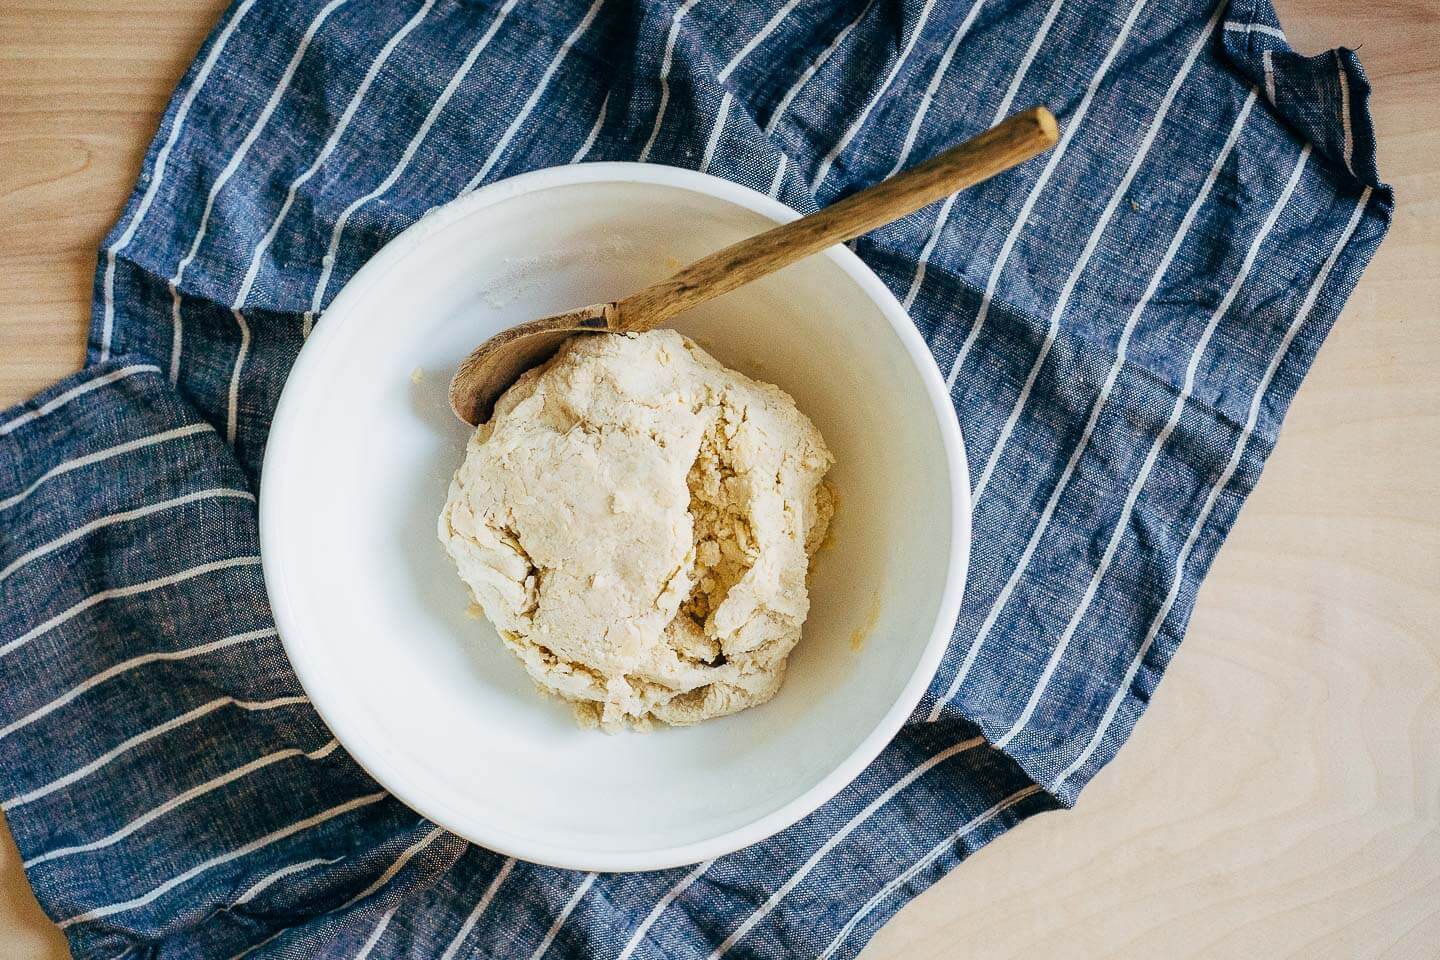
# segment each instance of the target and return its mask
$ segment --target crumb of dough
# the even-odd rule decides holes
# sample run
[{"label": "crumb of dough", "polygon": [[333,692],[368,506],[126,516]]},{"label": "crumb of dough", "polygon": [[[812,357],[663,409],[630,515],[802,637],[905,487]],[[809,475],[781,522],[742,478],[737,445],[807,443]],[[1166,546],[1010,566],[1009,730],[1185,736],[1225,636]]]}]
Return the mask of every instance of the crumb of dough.
[{"label": "crumb of dough", "polygon": [[410,381],[414,384],[419,384],[423,382],[425,378],[425,374],[423,368],[417,367],[410,373]]},{"label": "crumb of dough", "polygon": [[774,697],[810,608],[806,582],[810,559],[825,537],[833,509],[832,491],[822,481],[833,460],[817,429],[784,391],[729,370],[674,330],[635,335],[575,337],[546,366],[528,372],[498,400],[492,420],[475,430],[439,520],[439,536],[479,606],[543,692],[569,700],[582,726],[647,728],[653,721],[686,725],[748,708]]},{"label": "crumb of dough", "polygon": [[[812,553],[829,551],[834,546],[836,534],[836,517],[840,515],[842,506],[841,496],[838,490],[831,484],[827,482],[824,485],[829,497],[829,518],[824,530],[816,534],[822,538]],[[807,541],[807,550],[810,549]]]},{"label": "crumb of dough", "polygon": [[853,631],[850,640],[852,650],[858,651],[862,649],[866,641],[878,624],[883,609],[881,592],[877,589],[872,595],[865,622]]}]

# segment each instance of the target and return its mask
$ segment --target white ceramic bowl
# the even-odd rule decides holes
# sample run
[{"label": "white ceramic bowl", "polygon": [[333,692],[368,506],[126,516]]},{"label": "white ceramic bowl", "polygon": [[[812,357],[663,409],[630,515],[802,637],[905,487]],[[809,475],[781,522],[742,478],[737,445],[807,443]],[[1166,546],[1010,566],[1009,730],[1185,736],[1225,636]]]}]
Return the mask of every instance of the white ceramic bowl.
[{"label": "white ceramic bowl", "polygon": [[489,848],[530,861],[576,869],[619,871],[665,868],[701,861],[761,840],[802,818],[849,783],[897,732],[934,675],[960,605],[969,546],[969,487],[960,434],[941,378],[922,339],[895,298],[852,252],[840,246],[694,311],[677,325],[729,366],[784,387],[816,423],[837,459],[830,477],[840,496],[832,543],[814,562],[811,612],[781,693],[762,707],[696,726],[610,736],[577,728],[566,705],[539,695],[487,622],[467,617],[468,596],[435,534],[436,520],[469,433],[446,408],[446,384],[459,359],[481,340],[518,321],[625,294],[714,249],[797,215],[792,209],[749,189],[699,173],[652,165],[609,163],[555,168],[506,179],[437,210],[389,243],[339,294],[301,353],[280,400],[264,461],[260,521],[265,576],[284,647],[314,706],[350,754],[398,798],[444,827]]}]

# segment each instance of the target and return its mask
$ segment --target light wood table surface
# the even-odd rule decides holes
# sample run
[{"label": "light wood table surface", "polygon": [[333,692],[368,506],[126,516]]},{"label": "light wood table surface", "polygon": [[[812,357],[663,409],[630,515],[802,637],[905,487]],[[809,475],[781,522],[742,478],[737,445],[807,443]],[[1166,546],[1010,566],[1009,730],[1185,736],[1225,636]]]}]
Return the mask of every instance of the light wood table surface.
[{"label": "light wood table surface", "polygon": [[[864,960],[1015,957],[1440,958],[1440,330],[1440,4],[1432,0],[1284,0],[1279,5],[1292,45],[1309,54],[1338,44],[1358,48],[1374,85],[1382,176],[1397,187],[1398,211],[1392,228],[1294,403],[1279,446],[1201,592],[1187,639],[1130,743],[1084,792],[1075,811],[1035,818],[993,844],[903,910],[871,943]],[[19,400],[75,369],[82,359],[96,249],[134,181],[166,98],[223,5],[219,0],[0,0],[0,407]],[[7,830],[0,826],[0,960],[49,960],[66,956],[64,942],[33,901]]]}]

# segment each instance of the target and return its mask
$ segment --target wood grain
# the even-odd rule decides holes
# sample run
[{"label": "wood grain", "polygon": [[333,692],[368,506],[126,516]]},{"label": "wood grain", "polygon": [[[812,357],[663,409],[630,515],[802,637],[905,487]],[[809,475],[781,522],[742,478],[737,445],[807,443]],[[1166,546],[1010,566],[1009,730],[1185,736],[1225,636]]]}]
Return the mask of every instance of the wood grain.
[{"label": "wood grain", "polygon": [[1043,105],[1014,114],[992,128],[913,167],[806,216],[735,243],[682,268],[672,276],[615,303],[619,330],[643,332],[662,325],[681,313],[839,243],[851,240],[1009,169],[1053,147],[1059,136],[1056,119]]},{"label": "wood grain", "polygon": [[[1277,451],[1204,586],[1186,642],[1129,745],[1084,793],[1076,810],[1030,820],[904,909],[873,941],[863,958],[1277,957],[1434,959],[1440,952],[1440,510],[1440,135],[1440,11],[1431,0],[1282,0],[1280,11],[1293,45],[1308,53],[1339,44],[1358,48],[1373,82],[1382,174],[1398,189],[1396,222],[1294,403]],[[218,0],[112,0],[107,4],[3,0],[0,17],[0,405],[20,399],[76,368],[82,356],[96,246],[127,194],[166,97],[223,4]],[[59,960],[64,941],[44,919],[25,884],[8,834],[0,829],[0,960]]]}]

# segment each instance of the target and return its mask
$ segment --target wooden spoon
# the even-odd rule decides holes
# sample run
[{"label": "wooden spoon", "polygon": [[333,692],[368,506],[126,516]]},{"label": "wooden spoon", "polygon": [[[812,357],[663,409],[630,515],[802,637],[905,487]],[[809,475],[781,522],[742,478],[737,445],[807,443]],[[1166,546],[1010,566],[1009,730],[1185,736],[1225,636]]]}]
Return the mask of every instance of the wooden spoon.
[{"label": "wooden spoon", "polygon": [[648,331],[671,320],[676,315],[832,246],[863,234],[1015,166],[1054,146],[1059,129],[1053,114],[1042,106],[1013,115],[989,130],[897,176],[867,188],[817,212],[726,247],[625,298],[523,323],[489,338],[463,360],[449,385],[449,402],[455,415],[472,426],[489,419],[495,401],[523,372],[550,357],[569,336],[582,333],[624,333]]}]

